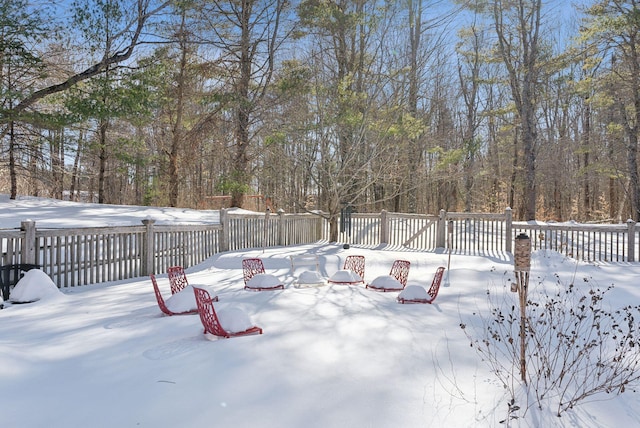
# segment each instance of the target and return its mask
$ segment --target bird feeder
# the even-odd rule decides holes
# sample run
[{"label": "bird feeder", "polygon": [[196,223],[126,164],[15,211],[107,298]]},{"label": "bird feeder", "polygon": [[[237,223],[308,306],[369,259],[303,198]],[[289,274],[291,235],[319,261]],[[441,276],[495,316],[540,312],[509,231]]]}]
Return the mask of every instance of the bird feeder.
[{"label": "bird feeder", "polygon": [[517,272],[530,272],[531,252],[531,242],[529,236],[524,233],[520,233],[515,239],[514,266],[514,270]]}]

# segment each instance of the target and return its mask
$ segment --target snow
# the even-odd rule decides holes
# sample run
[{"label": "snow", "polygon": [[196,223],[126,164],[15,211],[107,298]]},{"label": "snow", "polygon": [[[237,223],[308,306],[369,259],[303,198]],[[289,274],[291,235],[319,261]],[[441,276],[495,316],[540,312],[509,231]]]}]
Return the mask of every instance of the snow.
[{"label": "snow", "polygon": [[[152,219],[158,224],[216,224],[220,222],[219,210],[195,210],[175,208],[148,207],[102,204],[78,203],[67,201],[33,197],[20,197],[15,200],[10,200],[8,195],[0,195],[0,228],[19,228],[22,221],[35,221],[38,227],[51,227],[55,228],[64,227],[70,228],[102,226],[140,226],[143,220]],[[63,213],[72,213],[72,217],[59,217]],[[233,212],[241,212],[240,209]]]},{"label": "snow", "polygon": [[334,273],[330,276],[329,281],[336,283],[356,283],[364,281],[357,273],[351,270],[340,269]]},{"label": "snow", "polygon": [[256,288],[254,289],[263,288],[270,288],[278,286],[282,284],[282,281],[275,276],[271,274],[263,273],[255,274],[246,284],[246,288]]},{"label": "snow", "polygon": [[374,287],[381,289],[392,290],[402,290],[403,288],[402,284],[394,277],[390,275],[382,275],[375,278],[370,284]]},{"label": "snow", "polygon": [[28,303],[50,298],[54,297],[63,296],[58,288],[46,273],[38,269],[31,269],[25,273],[10,292],[9,299],[10,303]]},{"label": "snow", "polygon": [[188,285],[178,292],[165,299],[165,305],[171,312],[178,313],[186,312],[191,311],[197,309],[194,291],[192,285]]},{"label": "snow", "polygon": [[[218,310],[216,307],[216,313],[223,329],[230,333],[234,333],[244,331],[254,326],[248,314],[245,313],[242,309],[235,307],[225,307]],[[217,305],[213,304],[215,308]]]},{"label": "snow", "polygon": [[398,297],[408,300],[428,299],[430,298],[425,287],[418,285],[407,285],[407,287],[399,293]]},{"label": "snow", "polygon": [[[348,254],[366,256],[365,280],[386,274],[393,260],[401,258],[412,262],[405,291],[428,287],[438,266],[447,266],[449,254],[442,252],[418,252],[386,247],[345,249],[336,244],[321,243],[294,247],[255,249],[219,254],[186,271],[190,285],[206,287],[221,300],[214,307],[234,329],[257,324],[264,334],[210,341],[205,337],[199,315],[162,316],[149,277],[53,291],[37,272],[24,277],[32,304],[7,303],[0,313],[0,426],[13,428],[122,427],[361,428],[498,427],[507,416],[509,396],[485,362],[475,353],[459,324],[466,322],[467,330],[483,328],[474,314],[487,311],[487,292],[507,302],[517,302],[517,294],[509,291],[514,278],[512,256],[498,253],[485,257],[452,254],[437,300],[431,305],[399,305],[396,292],[378,293],[359,285],[293,286],[302,276],[292,274],[290,256],[317,255],[319,276],[325,279],[338,272]],[[640,302],[640,263],[582,263],[549,251],[535,251],[531,262],[530,297],[535,300],[543,290],[561,290],[570,282],[583,289],[615,287],[606,295],[606,306],[613,308]],[[629,386],[624,394],[600,394],[558,417],[549,405],[538,411],[535,403],[508,424],[512,427],[598,427],[639,426],[640,404],[638,394]],[[28,198],[8,202],[0,197],[0,217],[4,228],[31,217],[52,227],[64,227],[66,223],[100,226],[138,220],[134,207],[99,206]],[[244,290],[241,261],[250,257],[260,257],[277,278],[283,281],[286,289],[255,292]],[[187,210],[157,209],[165,222],[197,222],[204,214]],[[163,296],[170,295],[166,272],[157,275]],[[140,211],[147,217],[149,209],[141,206]]]},{"label": "snow", "polygon": [[304,270],[298,275],[297,283],[302,286],[305,285],[311,286],[312,285],[326,285],[326,279],[319,272],[315,271],[308,270]]}]

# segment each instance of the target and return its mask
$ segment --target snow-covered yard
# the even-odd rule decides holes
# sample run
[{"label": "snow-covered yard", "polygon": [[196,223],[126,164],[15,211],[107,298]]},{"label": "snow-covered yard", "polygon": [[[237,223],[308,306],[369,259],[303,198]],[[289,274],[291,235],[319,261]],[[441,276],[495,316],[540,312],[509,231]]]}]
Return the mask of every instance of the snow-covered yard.
[{"label": "snow-covered yard", "polygon": [[[508,291],[514,277],[512,257],[506,254],[490,258],[453,255],[435,304],[397,304],[398,292],[382,293],[357,285],[293,286],[301,271],[316,268],[302,262],[292,270],[290,255],[318,255],[319,272],[326,278],[341,268],[347,254],[360,254],[366,257],[365,281],[388,273],[394,259],[410,260],[409,285],[428,286],[437,266],[448,266],[448,255],[386,248],[345,248],[330,243],[295,247],[258,249],[220,254],[186,271],[190,284],[205,286],[220,298],[215,308],[240,307],[265,334],[212,341],[203,336],[199,315],[161,316],[149,277],[62,290],[29,304],[9,304],[0,313],[0,425],[4,427],[253,427],[349,428],[496,427],[506,417],[508,395],[473,349],[459,324],[464,321],[469,329],[483,327],[475,312],[488,314],[487,291],[517,303],[517,294]],[[613,307],[640,302],[640,264],[584,264],[548,251],[533,253],[530,285],[532,300],[541,288],[562,287],[572,282],[582,288],[616,286],[607,295],[607,305]],[[523,418],[513,420],[511,426],[548,427],[612,427],[640,425],[639,396],[629,388],[623,395],[605,394],[556,418],[549,407],[538,413],[533,405]],[[254,292],[243,289],[241,260],[248,257],[261,257],[267,272],[284,279],[285,290]],[[157,279],[165,297],[170,295],[167,275],[160,273]],[[16,213],[15,218],[35,218],[39,211]],[[60,219],[71,219],[73,206],[60,213]],[[2,210],[2,225],[10,217],[9,210]]]}]

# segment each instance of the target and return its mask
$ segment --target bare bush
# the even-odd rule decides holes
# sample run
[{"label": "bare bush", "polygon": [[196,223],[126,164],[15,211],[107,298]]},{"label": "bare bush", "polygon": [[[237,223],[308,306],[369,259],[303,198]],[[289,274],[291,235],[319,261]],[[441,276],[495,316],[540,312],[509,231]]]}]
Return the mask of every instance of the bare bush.
[{"label": "bare bush", "polygon": [[[542,283],[537,284],[540,291],[528,299],[526,322],[527,348],[526,359],[527,369],[526,383],[520,379],[520,314],[517,299],[505,288],[500,295],[487,291],[489,315],[477,312],[472,315],[480,318],[480,322],[461,322],[461,326],[474,348],[510,394],[508,417],[503,422],[523,416],[532,404],[541,409],[549,406],[559,417],[564,412],[598,394],[619,394],[630,388],[637,388],[639,378],[640,351],[637,322],[640,305],[627,305],[620,308],[610,308],[606,303],[606,294],[613,289],[613,284],[603,289],[591,284],[592,279],[584,278],[580,287],[573,283],[565,286],[556,274],[557,289],[551,294]],[[523,390],[528,404],[516,403]]]}]

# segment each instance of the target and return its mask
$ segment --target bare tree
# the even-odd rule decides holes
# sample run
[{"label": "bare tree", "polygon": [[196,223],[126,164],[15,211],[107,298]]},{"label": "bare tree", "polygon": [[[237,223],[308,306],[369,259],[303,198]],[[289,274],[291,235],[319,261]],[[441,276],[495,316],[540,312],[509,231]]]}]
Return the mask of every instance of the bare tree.
[{"label": "bare tree", "polygon": [[391,9],[379,8],[376,2],[363,0],[353,2],[344,0],[325,2],[309,0],[301,3],[299,13],[303,25],[308,32],[311,42],[308,57],[317,73],[314,77],[315,93],[313,108],[316,116],[312,137],[320,148],[314,163],[314,179],[319,189],[319,203],[326,210],[330,225],[330,239],[336,241],[338,234],[338,217],[342,208],[366,203],[366,194],[385,177],[395,175],[394,169],[398,169],[397,158],[388,158],[394,146],[385,143],[386,128],[392,115],[377,123],[376,120],[392,110],[381,104],[380,89],[384,84],[386,70],[381,70],[379,60],[383,53],[382,36],[387,29],[379,23],[389,22],[387,14]]},{"label": "bare tree", "polygon": [[608,63],[609,73],[605,76],[607,83],[605,87],[608,91],[616,110],[616,116],[611,118],[623,129],[626,149],[626,174],[628,178],[628,186],[627,193],[630,204],[631,218],[640,221],[640,177],[638,161],[638,145],[640,141],[640,24],[637,18],[638,9],[640,5],[637,0],[626,1],[620,0],[601,0],[588,9],[589,18],[582,33],[597,46],[604,50],[602,54],[609,57]]},{"label": "bare tree", "polygon": [[180,8],[180,21],[179,28],[177,32],[177,40],[179,55],[178,69],[175,78],[175,92],[173,97],[175,106],[173,117],[173,124],[171,128],[171,142],[168,154],[169,158],[169,205],[173,207],[178,206],[179,186],[179,168],[180,150],[183,143],[184,135],[183,122],[185,98],[187,79],[187,61],[189,53],[189,38],[187,33],[186,24],[187,20],[185,7]]},{"label": "bare tree", "polygon": [[492,10],[499,51],[503,62],[507,70],[512,97],[518,116],[524,154],[523,158],[524,172],[525,211],[524,216],[526,220],[534,220],[536,215],[536,159],[537,129],[536,108],[537,102],[536,93],[538,81],[542,65],[540,59],[540,37],[542,0],[494,0],[492,6]]},{"label": "bare tree", "polygon": [[478,116],[480,91],[480,69],[483,61],[481,49],[484,41],[482,28],[474,22],[465,29],[463,40],[468,39],[468,48],[459,43],[457,50],[459,58],[458,73],[462,95],[464,103],[462,138],[465,158],[464,165],[465,182],[464,186],[465,192],[465,211],[472,211],[472,192],[474,185],[474,178],[476,157],[480,149],[477,137],[477,130],[479,126]]},{"label": "bare tree", "polygon": [[253,152],[256,146],[254,139],[259,129],[260,111],[266,107],[264,101],[270,87],[277,62],[275,57],[282,45],[289,36],[289,28],[285,28],[285,21],[288,17],[287,11],[291,4],[286,0],[235,0],[231,1],[213,1],[202,7],[207,21],[202,42],[218,48],[221,57],[214,64],[221,74],[224,86],[220,87],[225,108],[229,109],[229,115],[233,128],[233,151],[231,176],[225,177],[231,194],[233,206],[242,206],[244,196],[251,185]]}]

